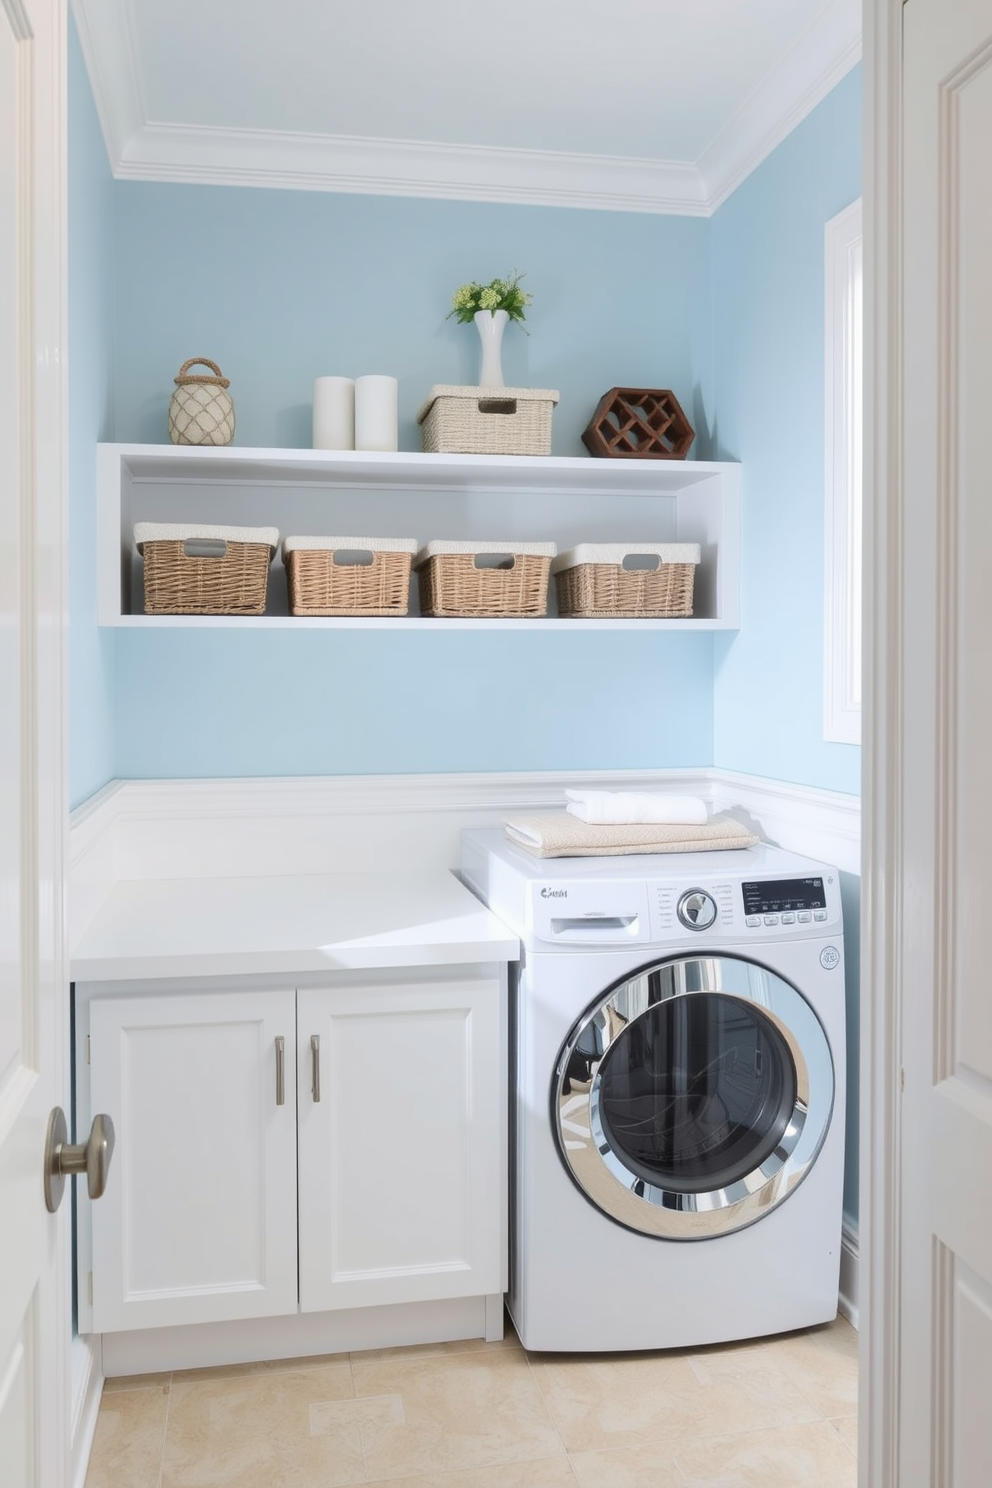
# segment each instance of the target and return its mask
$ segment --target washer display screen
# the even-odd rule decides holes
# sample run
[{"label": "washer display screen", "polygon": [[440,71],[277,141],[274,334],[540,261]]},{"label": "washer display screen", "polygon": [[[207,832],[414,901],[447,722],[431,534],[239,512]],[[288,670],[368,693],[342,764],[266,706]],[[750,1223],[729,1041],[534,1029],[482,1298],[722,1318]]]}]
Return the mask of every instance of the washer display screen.
[{"label": "washer display screen", "polygon": [[785,911],[820,909],[827,908],[822,877],[781,880],[768,880],[742,883],[744,911],[745,916],[775,914]]}]

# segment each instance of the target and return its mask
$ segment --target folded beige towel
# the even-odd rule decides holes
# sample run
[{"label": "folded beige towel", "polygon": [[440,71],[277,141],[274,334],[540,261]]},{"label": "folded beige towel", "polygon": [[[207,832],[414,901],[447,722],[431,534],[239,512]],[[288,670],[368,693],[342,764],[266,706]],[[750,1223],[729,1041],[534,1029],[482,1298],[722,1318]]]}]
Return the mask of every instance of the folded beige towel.
[{"label": "folded beige towel", "polygon": [[600,856],[707,851],[748,848],[760,839],[730,817],[716,816],[704,825],[673,825],[651,824],[611,825],[587,824],[565,812],[557,814],[511,818],[505,821],[505,832],[510,840],[538,857]]}]

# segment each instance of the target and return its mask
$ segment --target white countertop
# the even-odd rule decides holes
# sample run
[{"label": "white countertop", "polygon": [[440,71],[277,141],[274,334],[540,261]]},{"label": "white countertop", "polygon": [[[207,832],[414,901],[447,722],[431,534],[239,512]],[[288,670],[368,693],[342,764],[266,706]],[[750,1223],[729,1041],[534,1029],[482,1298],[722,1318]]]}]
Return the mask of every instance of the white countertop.
[{"label": "white countertop", "polygon": [[450,872],[419,872],[119,881],[70,952],[71,977],[77,981],[299,973],[516,960],[520,942]]}]

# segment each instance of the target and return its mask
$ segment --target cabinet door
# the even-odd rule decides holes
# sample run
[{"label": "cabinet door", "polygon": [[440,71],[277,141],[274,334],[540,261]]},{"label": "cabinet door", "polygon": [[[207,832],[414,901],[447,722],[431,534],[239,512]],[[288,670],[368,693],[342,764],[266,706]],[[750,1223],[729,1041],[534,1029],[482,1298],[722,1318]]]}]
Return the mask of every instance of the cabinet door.
[{"label": "cabinet door", "polygon": [[[303,1311],[492,1294],[505,1290],[506,1175],[505,1168],[505,984],[500,976],[355,986],[299,992],[300,1298]],[[313,1087],[313,1036],[320,1038],[319,1101]]]},{"label": "cabinet door", "polygon": [[[104,998],[90,1003],[91,1109],[112,1115],[118,1144],[105,1195],[90,1208],[93,1244],[93,1327],[98,1332],[284,1314],[296,1310],[295,993],[285,991]],[[278,1040],[283,1039],[281,1104],[277,1099]]]}]

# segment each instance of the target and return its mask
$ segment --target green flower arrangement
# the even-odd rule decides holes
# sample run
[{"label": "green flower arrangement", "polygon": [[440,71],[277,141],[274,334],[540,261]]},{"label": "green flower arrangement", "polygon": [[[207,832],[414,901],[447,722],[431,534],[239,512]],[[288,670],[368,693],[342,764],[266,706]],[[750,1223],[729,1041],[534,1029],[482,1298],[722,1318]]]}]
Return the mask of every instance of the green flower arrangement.
[{"label": "green flower arrangement", "polygon": [[523,322],[525,318],[525,309],[532,301],[533,296],[521,289],[520,282],[524,276],[516,270],[505,278],[497,278],[485,285],[474,282],[463,284],[454,294],[448,318],[455,315],[459,323],[470,323],[479,310],[488,310],[493,313],[499,310],[505,310],[512,321]]}]

